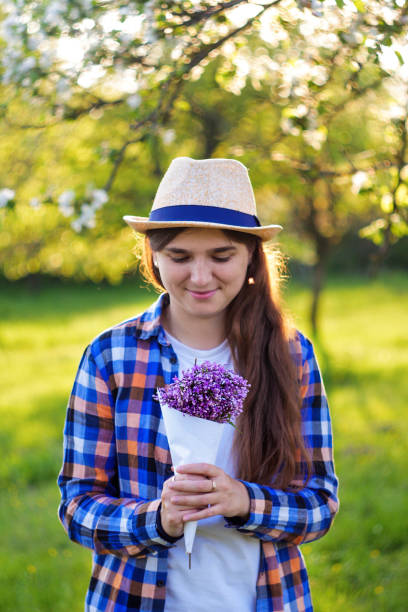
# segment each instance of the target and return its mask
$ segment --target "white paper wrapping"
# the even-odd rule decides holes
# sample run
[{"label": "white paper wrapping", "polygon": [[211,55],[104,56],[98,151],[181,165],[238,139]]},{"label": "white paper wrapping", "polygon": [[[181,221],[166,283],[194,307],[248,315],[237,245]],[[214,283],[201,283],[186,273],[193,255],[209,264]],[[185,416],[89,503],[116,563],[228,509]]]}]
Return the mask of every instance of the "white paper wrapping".
[{"label": "white paper wrapping", "polygon": [[[215,464],[216,457],[223,431],[224,424],[211,421],[188,415],[169,407],[160,401],[167,436],[173,464],[176,472],[178,466],[193,463],[206,463]],[[196,520],[185,523],[184,532],[185,549],[187,553],[191,554],[197,526]]]}]

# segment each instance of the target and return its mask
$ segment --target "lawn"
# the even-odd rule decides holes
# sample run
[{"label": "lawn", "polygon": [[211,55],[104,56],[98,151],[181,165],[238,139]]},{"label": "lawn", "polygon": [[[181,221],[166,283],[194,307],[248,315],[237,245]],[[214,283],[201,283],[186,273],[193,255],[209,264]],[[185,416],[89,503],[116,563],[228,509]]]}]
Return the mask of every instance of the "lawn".
[{"label": "lawn", "polygon": [[[406,612],[408,603],[408,415],[408,274],[387,274],[374,281],[353,277],[331,279],[323,299],[321,335],[316,346],[328,390],[334,429],[337,469],[341,483],[341,509],[331,532],[322,540],[302,547],[310,573],[316,612],[368,612],[377,611]],[[155,298],[153,294],[139,288],[137,281],[117,287],[55,285],[33,291],[22,285],[0,285],[0,420],[0,490],[0,605],[2,612],[81,612],[90,572],[91,553],[69,541],[57,519],[59,494],[56,484],[62,453],[62,433],[67,399],[82,351],[90,340],[103,329],[140,311]],[[308,334],[309,329],[306,316],[309,294],[307,289],[290,281],[286,291],[286,302],[299,327]]]}]

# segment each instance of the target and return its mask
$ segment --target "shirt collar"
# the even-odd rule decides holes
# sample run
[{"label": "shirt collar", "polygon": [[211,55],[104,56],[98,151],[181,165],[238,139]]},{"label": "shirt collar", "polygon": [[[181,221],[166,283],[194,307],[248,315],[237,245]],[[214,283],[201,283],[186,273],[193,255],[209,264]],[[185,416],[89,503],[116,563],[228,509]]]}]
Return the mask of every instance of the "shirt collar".
[{"label": "shirt collar", "polygon": [[141,316],[136,319],[135,324],[135,335],[139,338],[144,340],[156,336],[160,344],[169,345],[169,342],[166,336],[160,321],[163,310],[169,303],[169,297],[167,293],[163,293],[158,298]]}]

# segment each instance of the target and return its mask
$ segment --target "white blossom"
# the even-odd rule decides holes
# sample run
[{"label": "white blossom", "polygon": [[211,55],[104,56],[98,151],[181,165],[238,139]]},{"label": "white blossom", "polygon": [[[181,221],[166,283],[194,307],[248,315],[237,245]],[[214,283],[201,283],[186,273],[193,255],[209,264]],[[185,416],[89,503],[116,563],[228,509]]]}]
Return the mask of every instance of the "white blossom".
[{"label": "white blossom", "polygon": [[75,232],[79,233],[82,229],[82,225],[80,219],[78,218],[71,222],[71,227]]},{"label": "white blossom", "polygon": [[80,15],[80,13],[77,7],[73,7],[70,11],[70,18],[76,21],[79,19]]},{"label": "white blossom", "polygon": [[305,142],[316,150],[320,150],[324,142],[326,141],[327,135],[324,130],[320,129],[313,130],[303,130],[303,138]]},{"label": "white blossom", "polygon": [[233,8],[228,12],[228,16],[231,21],[235,27],[242,27],[247,23],[249,19],[255,17],[261,11],[262,7],[257,4],[247,3],[243,5]]},{"label": "white blossom", "polygon": [[352,193],[357,194],[358,194],[366,182],[367,178],[367,173],[363,171],[359,171],[354,174],[353,175],[351,181],[352,181],[352,185],[351,189]]},{"label": "white blossom", "polygon": [[67,217],[67,218],[72,216],[73,215],[75,211],[73,207],[72,206],[69,206],[65,207],[59,207],[60,212],[64,215],[63,216]]},{"label": "white blossom", "polygon": [[56,85],[56,90],[59,94],[63,94],[67,92],[69,90],[70,84],[69,80],[67,78],[61,77],[58,81]]},{"label": "white blossom", "polygon": [[313,82],[318,85],[321,86],[325,84],[328,78],[328,72],[326,66],[316,65],[312,67],[310,77]]},{"label": "white blossom", "polygon": [[44,23],[52,27],[64,26],[64,21],[63,14],[66,10],[66,6],[64,0],[55,0],[46,7],[45,13],[43,19]]},{"label": "white blossom", "polygon": [[170,145],[174,140],[176,135],[175,130],[171,129],[166,129],[168,130],[164,130],[161,134],[161,138],[163,142],[166,146]]},{"label": "white blossom", "polygon": [[38,197],[34,197],[30,199],[29,204],[32,208],[36,209],[40,207],[41,205],[41,203]]},{"label": "white blossom", "polygon": [[95,218],[95,211],[91,205],[86,203],[82,205],[81,210],[81,217],[84,225],[88,227],[94,227],[95,223],[94,216]]},{"label": "white blossom", "polygon": [[142,97],[138,94],[134,94],[132,95],[127,97],[126,101],[128,106],[133,109],[135,109],[139,107],[142,101]]},{"label": "white blossom", "polygon": [[106,191],[102,189],[96,189],[91,192],[91,206],[93,210],[97,210],[101,208],[108,200],[109,199],[108,195]]},{"label": "white blossom", "polygon": [[12,190],[8,188],[4,188],[0,190],[0,208],[7,206],[8,202],[14,199],[15,194],[14,190]]},{"label": "white blossom", "polygon": [[19,67],[19,71],[22,73],[28,72],[33,69],[36,65],[36,62],[34,57],[30,56],[27,56],[22,62]]},{"label": "white blossom", "polygon": [[2,22],[0,31],[1,35],[5,40],[9,44],[15,44],[18,37],[26,30],[26,25],[22,21],[19,15],[15,13],[16,14],[11,14]]},{"label": "white blossom", "polygon": [[151,44],[157,41],[157,33],[155,29],[154,16],[154,10],[155,0],[149,0],[145,3],[144,10],[145,22],[147,27],[146,28],[144,39],[147,44]]},{"label": "white blossom", "polygon": [[74,200],[75,202],[75,192],[72,190],[67,190],[60,195],[58,199],[59,210],[65,217],[69,217],[73,215],[75,211],[73,205]]},{"label": "white blossom", "polygon": [[62,193],[58,199],[58,202],[60,206],[64,207],[72,204],[75,199],[75,192],[72,190],[67,190]]},{"label": "white blossom", "polygon": [[41,68],[46,71],[47,70],[51,67],[54,60],[55,55],[54,52],[49,49],[41,50],[41,54],[39,58],[38,63]]},{"label": "white blossom", "polygon": [[293,115],[297,117],[303,117],[307,115],[309,110],[308,107],[304,104],[299,104],[293,111]]},{"label": "white blossom", "polygon": [[[393,73],[398,78],[406,84],[402,86],[405,87],[408,82],[408,47],[406,44],[402,45],[395,44],[390,47],[383,47],[379,58],[381,66],[385,69]],[[401,65],[396,52],[398,52],[404,63]]]},{"label": "white blossom", "polygon": [[94,0],[81,0],[82,6],[82,8],[85,13],[90,11],[92,8],[92,1]]},{"label": "white blossom", "polygon": [[72,221],[71,226],[73,230],[79,233],[85,227],[90,229],[95,227],[95,211],[90,204],[86,203],[82,205],[80,215],[76,219]]},{"label": "white blossom", "polygon": [[106,74],[106,70],[102,66],[94,64],[88,68],[81,73],[77,80],[79,86],[85,89],[92,87],[98,83]]}]

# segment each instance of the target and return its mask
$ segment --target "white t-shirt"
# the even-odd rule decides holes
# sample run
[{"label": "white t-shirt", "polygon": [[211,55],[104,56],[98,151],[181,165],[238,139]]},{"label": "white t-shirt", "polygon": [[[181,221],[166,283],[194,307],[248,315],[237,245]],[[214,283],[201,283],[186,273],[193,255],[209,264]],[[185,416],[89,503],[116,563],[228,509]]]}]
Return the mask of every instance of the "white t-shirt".
[{"label": "white t-shirt", "polygon": [[[224,516],[218,516],[199,521],[193,548],[191,570],[188,567],[188,558],[185,552],[184,539],[180,539],[169,551],[165,607],[166,612],[224,612],[228,609],[235,612],[254,612],[256,607],[256,584],[259,570],[260,552],[260,543],[258,539],[238,532],[235,528],[226,528]],[[194,349],[183,344],[166,332],[179,361],[179,374],[193,366],[195,362],[211,361],[234,370],[231,352],[227,340],[215,348],[208,350]],[[215,463],[233,478],[236,474],[236,469],[232,454],[232,447],[234,428],[228,424],[224,424],[222,437]]]}]

